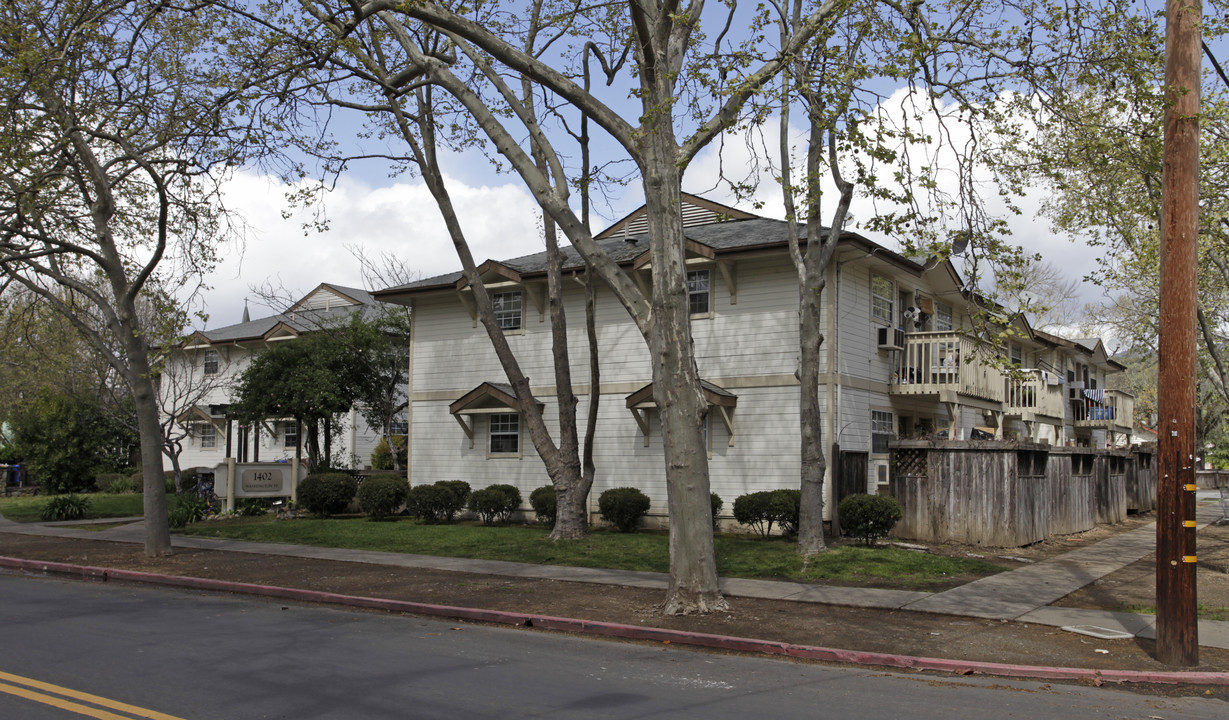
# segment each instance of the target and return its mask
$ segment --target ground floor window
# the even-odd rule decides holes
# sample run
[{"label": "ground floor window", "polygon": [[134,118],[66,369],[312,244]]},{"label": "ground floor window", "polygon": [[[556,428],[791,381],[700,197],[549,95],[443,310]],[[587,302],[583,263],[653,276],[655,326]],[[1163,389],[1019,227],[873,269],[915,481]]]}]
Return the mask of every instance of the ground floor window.
[{"label": "ground floor window", "polygon": [[889,450],[888,444],[893,435],[894,427],[894,420],[893,413],[871,410],[871,453],[886,454]]},{"label": "ground floor window", "polygon": [[519,413],[496,413],[489,416],[489,451],[491,455],[506,454],[519,454],[519,441],[520,437],[519,420]]},{"label": "ground floor window", "polygon": [[217,432],[215,427],[210,423],[198,424],[200,445],[202,449],[215,449],[217,446]]}]

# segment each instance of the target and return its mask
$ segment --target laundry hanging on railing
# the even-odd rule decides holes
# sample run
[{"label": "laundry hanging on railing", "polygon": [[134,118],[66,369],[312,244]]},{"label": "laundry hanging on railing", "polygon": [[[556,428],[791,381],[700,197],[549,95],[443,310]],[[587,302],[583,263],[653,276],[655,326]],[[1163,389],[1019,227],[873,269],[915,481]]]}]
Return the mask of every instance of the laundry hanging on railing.
[{"label": "laundry hanging on railing", "polygon": [[1104,389],[1084,389],[1083,392],[1084,396],[1089,400],[1098,404],[1104,403]]}]

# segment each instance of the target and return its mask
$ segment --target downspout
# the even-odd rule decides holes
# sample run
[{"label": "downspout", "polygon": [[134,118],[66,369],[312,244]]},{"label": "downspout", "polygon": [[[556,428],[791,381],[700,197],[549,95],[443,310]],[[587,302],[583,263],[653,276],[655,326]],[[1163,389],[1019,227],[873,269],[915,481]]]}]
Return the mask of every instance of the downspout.
[{"label": "downspout", "polygon": [[[825,435],[828,439],[829,449],[840,442],[836,434],[837,422],[836,415],[840,406],[836,394],[841,390],[837,380],[839,349],[839,332],[837,328],[837,319],[839,315],[840,283],[840,268],[843,263],[837,261],[833,265],[832,300],[827,304],[829,309],[826,326],[828,339],[828,368],[826,384],[827,416],[827,430]],[[834,469],[839,459],[835,457],[830,457],[825,469],[825,507],[829,518],[834,517],[832,510],[832,502],[835,497],[833,482],[835,474]]]},{"label": "downspout", "polygon": [[352,405],[349,413],[349,428],[348,437],[349,451],[352,460],[361,466],[352,469],[356,470],[361,470],[363,465],[357,455],[357,410],[355,405]]},{"label": "downspout", "polygon": [[[412,486],[412,452],[413,424],[413,398],[414,376],[414,344],[416,325],[416,318],[415,301],[411,300],[409,305],[410,313],[410,328],[407,358],[408,365],[407,372],[407,402],[406,406],[407,428],[405,441],[406,449],[406,457],[405,468],[407,483]],[[391,447],[392,452],[396,452],[395,447]]]}]

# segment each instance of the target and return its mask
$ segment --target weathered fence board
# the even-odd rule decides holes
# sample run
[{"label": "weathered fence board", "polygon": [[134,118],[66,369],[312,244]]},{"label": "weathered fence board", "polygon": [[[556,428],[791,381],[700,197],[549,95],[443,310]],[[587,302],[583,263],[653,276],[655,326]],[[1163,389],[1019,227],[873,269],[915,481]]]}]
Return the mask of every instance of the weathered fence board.
[{"label": "weathered fence board", "polygon": [[1052,536],[1087,531],[1099,523],[1117,523],[1125,521],[1128,503],[1128,477],[1135,495],[1155,497],[1155,476],[1150,453],[1130,454],[1120,450],[1094,450],[1090,448],[1057,448],[1029,443],[982,441],[899,441],[892,444],[893,455],[889,491],[901,505],[903,516],[892,534],[905,539],[1017,548]]},{"label": "weathered fence board", "polygon": [[1127,514],[1127,503],[1125,469],[1125,454],[1118,451],[1096,453],[1096,465],[1094,495],[1095,519],[1097,523],[1114,524],[1125,522]]},{"label": "weathered fence board", "polygon": [[1126,479],[1127,507],[1129,511],[1144,512],[1155,510],[1157,494],[1157,481],[1154,455],[1150,448],[1137,448],[1132,450],[1126,465]]}]

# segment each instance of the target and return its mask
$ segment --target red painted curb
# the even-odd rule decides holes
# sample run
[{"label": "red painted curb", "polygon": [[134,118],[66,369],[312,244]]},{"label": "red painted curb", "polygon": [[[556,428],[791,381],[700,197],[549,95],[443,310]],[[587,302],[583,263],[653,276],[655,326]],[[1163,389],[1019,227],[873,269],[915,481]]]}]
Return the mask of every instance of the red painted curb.
[{"label": "red painted curb", "polygon": [[935,671],[964,675],[972,674],[1037,679],[1088,680],[1094,682],[1185,684],[1229,686],[1229,673],[1102,670],[965,661],[797,645],[772,641],[504,611],[489,610],[345,595],[326,592],[208,579],[11,558],[0,556],[0,568],[105,581],[110,579],[193,589],[243,594],[492,623],[619,638],[852,664]]}]

